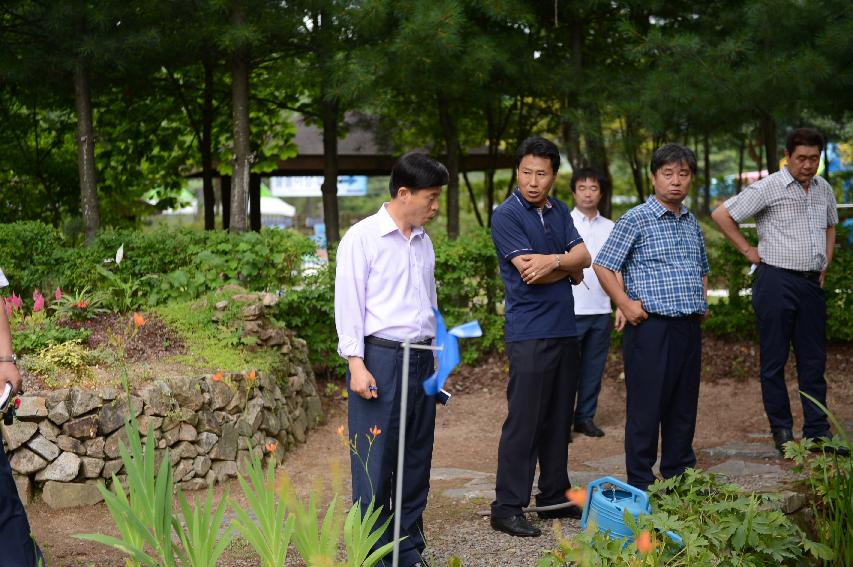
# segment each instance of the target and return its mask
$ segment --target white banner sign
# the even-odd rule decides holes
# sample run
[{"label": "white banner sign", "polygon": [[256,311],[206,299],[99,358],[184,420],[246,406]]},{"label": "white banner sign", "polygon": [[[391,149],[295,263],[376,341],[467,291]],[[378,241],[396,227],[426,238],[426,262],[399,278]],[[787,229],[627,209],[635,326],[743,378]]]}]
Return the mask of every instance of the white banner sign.
[{"label": "white banner sign", "polygon": [[[270,178],[270,189],[273,196],[280,197],[322,197],[321,188],[324,178],[320,176],[280,176]],[[339,197],[360,196],[367,196],[367,176],[338,176],[337,194]]]}]

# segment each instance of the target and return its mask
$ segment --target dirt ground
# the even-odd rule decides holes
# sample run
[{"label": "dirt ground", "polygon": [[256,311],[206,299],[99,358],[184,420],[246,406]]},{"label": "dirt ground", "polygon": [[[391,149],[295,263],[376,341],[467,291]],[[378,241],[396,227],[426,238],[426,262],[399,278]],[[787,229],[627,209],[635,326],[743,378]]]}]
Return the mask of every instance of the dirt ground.
[{"label": "dirt ground", "polygon": [[[771,443],[764,415],[757,376],[757,348],[752,344],[705,338],[703,356],[703,376],[695,441],[700,468],[715,465],[698,450],[734,441]],[[464,469],[494,474],[501,425],[506,413],[505,387],[506,369],[503,357],[496,357],[477,367],[463,368],[451,377],[448,388],[454,395],[449,406],[438,411],[433,467]],[[28,507],[33,533],[45,550],[51,567],[124,566],[122,555],[107,548],[74,538],[74,534],[98,532],[115,533],[109,513],[103,504],[84,509],[53,511],[36,502]],[[327,421],[309,435],[307,442],[287,455],[282,467],[298,493],[305,495],[313,488],[327,486],[329,478],[338,478],[346,496],[349,487],[348,454],[335,430],[346,421],[346,402],[335,396],[327,399]],[[614,348],[607,363],[596,421],[605,432],[605,438],[593,439],[576,434],[569,449],[570,471],[587,471],[586,461],[622,454],[625,397],[620,353]],[[464,555],[465,546],[491,545],[476,540],[459,542],[459,526],[465,523],[481,527],[483,534],[491,531],[477,513],[488,505],[485,499],[451,499],[441,492],[451,483],[442,479],[433,483],[425,519],[427,540],[461,548],[436,550],[434,565],[445,565],[447,555]],[[829,406],[843,422],[853,420],[853,353],[849,345],[831,346],[828,359]],[[221,563],[229,567],[260,565],[241,539],[232,544]],[[795,429],[801,427],[801,407],[797,400],[793,363],[788,364],[789,387],[795,418]],[[215,488],[218,497],[227,491],[240,502],[240,489],[236,481]],[[501,550],[494,550],[482,564],[503,565],[517,564],[500,556]],[[528,543],[538,555],[544,554],[552,541],[544,537]],[[508,545],[515,545],[516,538],[504,538]]]}]

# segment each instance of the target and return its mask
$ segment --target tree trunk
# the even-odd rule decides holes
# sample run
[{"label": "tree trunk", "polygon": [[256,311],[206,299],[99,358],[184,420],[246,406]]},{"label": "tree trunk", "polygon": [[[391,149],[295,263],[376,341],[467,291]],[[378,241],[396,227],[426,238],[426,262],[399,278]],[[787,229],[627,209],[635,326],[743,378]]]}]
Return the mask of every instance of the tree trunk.
[{"label": "tree trunk", "polygon": [[[247,203],[251,165],[253,158],[250,147],[249,118],[249,57],[247,51],[243,48],[239,48],[232,56],[232,101],[233,123],[234,165],[231,198],[231,212],[230,231],[235,232],[244,232],[247,228]],[[234,11],[232,21],[235,26],[242,25],[244,17],[243,7],[239,2]]]},{"label": "tree trunk", "polygon": [[92,114],[91,91],[88,67],[83,60],[78,59],[74,69],[75,107],[77,118],[77,134],[78,166],[81,196],[81,210],[84,222],[86,243],[91,243],[94,239],[100,226],[99,206],[94,155],[93,121]]},{"label": "tree trunk", "polygon": [[261,177],[259,173],[250,173],[249,190],[248,194],[249,208],[249,227],[251,231],[260,232],[261,228]]},{"label": "tree trunk", "polygon": [[736,194],[740,194],[742,187],[742,180],[744,168],[744,164],[746,145],[746,135],[741,135],[738,153],[738,174],[736,182]]},{"label": "tree trunk", "polygon": [[469,197],[472,207],[474,213],[477,221],[480,227],[484,227],[484,223],[481,216],[472,184],[470,182],[467,171],[463,166],[462,175],[465,182]]},{"label": "tree trunk", "polygon": [[624,153],[630,168],[634,185],[638,195],[639,203],[644,202],[646,194],[644,180],[644,169],[640,161],[637,150],[637,144],[631,117],[627,116],[624,119],[619,121],[623,144]]},{"label": "tree trunk", "polygon": [[592,104],[584,112],[589,116],[590,130],[585,137],[587,149],[591,166],[602,173],[605,179],[604,196],[599,202],[598,209],[603,216],[610,218],[612,207],[611,203],[612,185],[612,177],[609,170],[609,164],[601,122],[601,118],[599,109],[597,105]]},{"label": "tree trunk", "polygon": [[220,177],[222,211],[222,226],[223,230],[230,230],[231,210],[231,176],[225,175]]},{"label": "tree trunk", "polygon": [[324,97],[321,103],[321,114],[323,126],[323,147],[324,153],[323,158],[324,178],[322,186],[323,215],[326,231],[327,249],[332,250],[340,239],[340,226],[337,196],[338,178],[338,139],[339,101],[336,97],[328,99]]},{"label": "tree trunk", "polygon": [[766,158],[768,173],[773,173],[779,171],[779,158],[777,142],[777,134],[776,123],[774,119],[771,115],[765,113],[762,119],[761,125],[764,141]]},{"label": "tree trunk", "polygon": [[442,96],[438,96],[438,103],[439,117],[447,151],[447,161],[446,165],[449,173],[449,180],[447,188],[447,234],[450,239],[455,239],[459,234],[459,174],[460,150],[456,125],[450,113],[449,102]]},{"label": "tree trunk", "polygon": [[204,224],[205,230],[215,230],[215,199],[213,183],[212,146],[213,102],[213,63],[210,58],[206,58],[203,64],[204,70],[204,86],[202,110],[202,134],[199,140],[199,147],[202,159],[203,198],[204,204]]},{"label": "tree trunk", "polygon": [[704,178],[702,212],[707,217],[710,213],[710,188],[711,184],[710,167],[710,142],[708,129],[706,129],[703,134],[704,173]]}]

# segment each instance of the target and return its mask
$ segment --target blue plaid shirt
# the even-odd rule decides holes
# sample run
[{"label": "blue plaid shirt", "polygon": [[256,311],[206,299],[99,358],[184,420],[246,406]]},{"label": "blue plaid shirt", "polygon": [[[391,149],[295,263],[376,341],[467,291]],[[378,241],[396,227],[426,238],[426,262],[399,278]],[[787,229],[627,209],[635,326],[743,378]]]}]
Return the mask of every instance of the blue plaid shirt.
[{"label": "blue plaid shirt", "polygon": [[707,309],[702,277],[710,272],[702,231],[697,220],[683,204],[678,218],[652,195],[645,203],[632,208],[619,219],[609,237],[595,259],[594,263],[623,275],[627,296],[633,300],[640,300],[646,312],[671,317],[686,316],[704,313]]}]

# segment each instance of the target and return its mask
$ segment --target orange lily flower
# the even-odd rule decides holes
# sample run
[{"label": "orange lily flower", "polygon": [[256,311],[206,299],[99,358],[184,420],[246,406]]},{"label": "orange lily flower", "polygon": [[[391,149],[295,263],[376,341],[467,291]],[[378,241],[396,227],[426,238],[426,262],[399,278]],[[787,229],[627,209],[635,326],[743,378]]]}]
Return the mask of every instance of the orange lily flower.
[{"label": "orange lily flower", "polygon": [[580,508],[584,508],[586,504],[587,498],[587,491],[585,488],[577,487],[572,487],[567,490],[565,494],[568,500]]},{"label": "orange lily flower", "polygon": [[267,452],[272,453],[277,449],[277,443],[273,442],[271,442],[267,444],[266,443],[265,448]]},{"label": "orange lily flower", "polygon": [[144,318],[140,313],[136,312],[133,316],[133,323],[137,329],[142,326],[146,323],[146,322]]},{"label": "orange lily flower", "polygon": [[345,433],[345,426],[343,425],[341,425],[337,427],[337,434],[339,437],[343,437]]},{"label": "orange lily flower", "polygon": [[246,375],[246,379],[250,382],[254,382],[255,381],[257,377],[256,371],[257,370],[253,369]]},{"label": "orange lily flower", "polygon": [[651,535],[649,531],[642,531],[638,537],[635,542],[636,547],[641,553],[646,554],[653,550],[656,544]]},{"label": "orange lily flower", "polygon": [[369,430],[373,437],[378,437],[381,433],[381,429],[377,426],[375,425]]},{"label": "orange lily flower", "polygon": [[212,377],[212,381],[218,382],[222,380],[224,376],[223,372],[219,371],[220,372],[216,372]]}]

